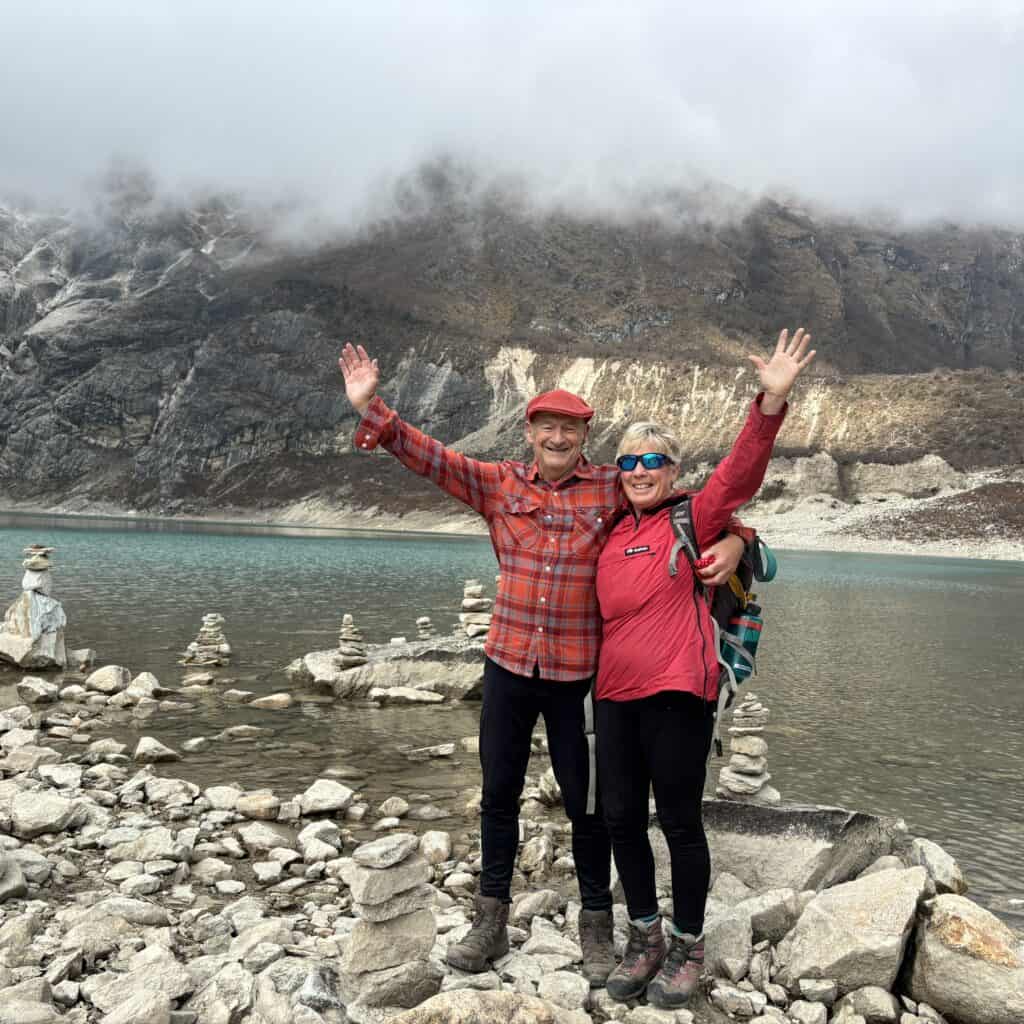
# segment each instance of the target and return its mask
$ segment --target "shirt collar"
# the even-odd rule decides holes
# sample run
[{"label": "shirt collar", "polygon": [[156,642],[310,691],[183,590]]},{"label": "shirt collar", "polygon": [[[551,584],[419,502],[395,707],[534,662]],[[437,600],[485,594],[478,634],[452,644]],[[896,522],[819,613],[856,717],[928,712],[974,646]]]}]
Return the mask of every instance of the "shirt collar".
[{"label": "shirt collar", "polygon": [[[557,481],[550,483],[551,488],[555,488],[565,485],[574,478],[587,480],[595,478],[595,468],[585,457],[581,456],[573,470]],[[527,481],[536,482],[543,479],[540,475],[539,466],[534,460],[527,473]]]}]

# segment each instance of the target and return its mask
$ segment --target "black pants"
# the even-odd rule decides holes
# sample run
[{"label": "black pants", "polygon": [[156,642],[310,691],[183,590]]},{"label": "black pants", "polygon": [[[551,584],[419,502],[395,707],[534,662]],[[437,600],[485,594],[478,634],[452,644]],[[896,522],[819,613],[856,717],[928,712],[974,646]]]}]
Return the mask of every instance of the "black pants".
[{"label": "black pants", "polygon": [[589,781],[589,759],[584,727],[584,699],[590,688],[590,680],[559,682],[514,675],[487,658],[485,662],[479,748],[483,782],[481,810],[482,850],[481,894],[508,900],[519,839],[519,805],[531,749],[531,736],[539,714],[544,718],[553,771],[562,793],[566,813],[572,824],[572,848],[583,908],[604,911],[612,907],[610,888],[611,845],[599,807],[594,815],[585,813]]},{"label": "black pants", "polygon": [[674,922],[679,930],[695,935],[702,933],[706,898],[710,877],[710,855],[702,820],[702,797],[714,720],[714,707],[693,694],[666,691],[644,699],[629,701],[598,700],[595,710],[598,767],[603,809],[611,836],[613,851],[631,919],[658,914],[653,853],[648,839],[649,795],[653,784],[658,820],[670,850]]}]

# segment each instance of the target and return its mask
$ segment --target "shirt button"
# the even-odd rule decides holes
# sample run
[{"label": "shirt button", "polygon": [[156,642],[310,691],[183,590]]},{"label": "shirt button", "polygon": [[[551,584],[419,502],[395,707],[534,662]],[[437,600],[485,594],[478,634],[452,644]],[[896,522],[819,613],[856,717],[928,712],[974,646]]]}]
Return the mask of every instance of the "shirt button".
[{"label": "shirt button", "polygon": [[603,523],[603,518],[599,516],[597,519],[597,521],[599,524]]},{"label": "shirt button", "polygon": [[543,596],[539,597],[540,603],[544,603],[546,602],[546,598]]},{"label": "shirt button", "polygon": [[552,515],[550,514],[545,514],[544,518],[548,521],[552,520]]},{"label": "shirt button", "polygon": [[364,449],[368,448],[368,444],[364,441],[361,446]]},{"label": "shirt button", "polygon": [[552,571],[552,567],[549,565],[544,567],[546,572],[550,572]]},{"label": "shirt button", "polygon": [[539,633],[543,633],[543,627],[538,627],[537,632]]}]

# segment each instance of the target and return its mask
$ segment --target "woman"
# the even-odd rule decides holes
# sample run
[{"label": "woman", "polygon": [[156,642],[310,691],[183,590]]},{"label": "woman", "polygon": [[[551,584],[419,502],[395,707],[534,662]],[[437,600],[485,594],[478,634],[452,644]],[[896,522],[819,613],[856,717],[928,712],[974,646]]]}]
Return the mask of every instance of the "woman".
[{"label": "woman", "polygon": [[[681,495],[673,490],[680,471],[680,443],[669,431],[651,422],[631,425],[621,440],[617,461],[631,509],[614,527],[598,563],[597,590],[603,622],[602,645],[595,692],[598,774],[604,810],[630,917],[630,932],[624,958],[606,982],[609,995],[620,1000],[636,998],[646,989],[649,1002],[664,1009],[682,1006],[697,985],[703,965],[703,918],[710,873],[710,857],[701,817],[701,803],[718,689],[718,668],[711,617],[686,556],[680,552],[677,575],[670,577],[666,566],[675,537],[669,514]],[[769,362],[751,355],[763,386],[728,457],[720,463],[703,489],[692,496],[692,517],[701,550],[716,539],[733,511],[753,497],[762,481],[794,380],[816,355],[806,351],[811,336],[799,328],[791,339],[784,329]],[[653,854],[647,837],[649,794],[653,787],[659,821],[670,851],[674,908],[667,946],[658,912]]]}]

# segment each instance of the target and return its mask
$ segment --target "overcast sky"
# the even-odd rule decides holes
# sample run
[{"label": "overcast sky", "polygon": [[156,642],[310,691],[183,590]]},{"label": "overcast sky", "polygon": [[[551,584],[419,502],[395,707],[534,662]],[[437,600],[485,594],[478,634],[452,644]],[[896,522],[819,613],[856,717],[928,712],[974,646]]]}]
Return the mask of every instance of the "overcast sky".
[{"label": "overcast sky", "polygon": [[423,0],[344,3],[327,0],[66,0],[5,1],[0,9],[0,187],[67,197],[117,157],[146,163],[168,191],[203,186],[315,197],[342,223],[366,208],[367,197],[419,162],[446,152],[490,174],[523,175],[539,197],[576,204],[611,202],[625,189],[716,179],[753,194],[782,190],[851,214],[884,209],[911,219],[948,218],[1024,226],[1024,0],[892,0],[756,2],[621,0],[615,3]]}]

